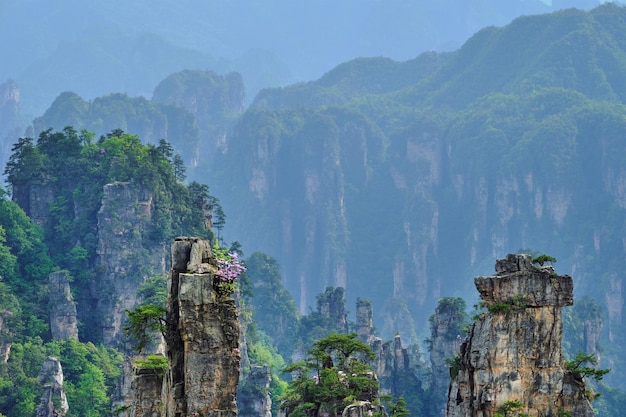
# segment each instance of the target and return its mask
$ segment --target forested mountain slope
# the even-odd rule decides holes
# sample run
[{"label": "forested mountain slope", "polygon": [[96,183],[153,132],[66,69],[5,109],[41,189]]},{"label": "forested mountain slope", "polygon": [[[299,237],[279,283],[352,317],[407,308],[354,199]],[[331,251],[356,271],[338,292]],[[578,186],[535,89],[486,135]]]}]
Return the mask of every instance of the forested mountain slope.
[{"label": "forested mountain slope", "polygon": [[317,81],[263,92],[237,123],[225,157],[216,159],[216,169],[206,173],[231,217],[229,232],[240,237],[246,247],[259,248],[279,258],[285,281],[304,311],[324,285],[346,286],[348,298],[372,298],[376,309],[387,311],[379,327],[392,334],[394,319],[406,308],[422,324],[440,296],[465,295],[472,283],[466,277],[489,271],[493,259],[526,247],[551,254],[559,260],[559,268],[573,275],[578,295],[589,294],[604,308],[605,365],[615,369],[611,377],[617,382],[625,370],[614,347],[624,342],[622,280],[625,255],[622,240],[626,206],[624,156],[626,127],[624,95],[626,8],[609,3],[588,12],[568,10],[549,15],[523,17],[502,28],[488,28],[476,34],[459,50],[444,56],[426,55],[404,64],[375,59],[353,61],[340,66]]},{"label": "forested mountain slope", "polygon": [[242,0],[225,2],[219,1],[189,0],[183,5],[175,5],[165,0],[125,2],[119,0],[103,2],[69,0],[53,4],[40,0],[4,0],[0,5],[0,39],[12,41],[0,43],[0,55],[4,64],[0,70],[0,83],[10,78],[17,82],[24,94],[22,98],[26,115],[39,114],[62,91],[70,90],[88,99],[113,92],[123,91],[131,95],[148,95],[158,81],[171,73],[185,69],[213,70],[222,73],[238,70],[246,78],[250,101],[263,88],[314,78],[341,62],[360,56],[385,56],[405,60],[427,50],[443,51],[456,48],[476,31],[487,25],[503,25],[521,14],[544,13],[572,6],[588,8],[598,4],[599,0],[562,0],[558,1],[522,0],[503,2],[492,0],[409,2],[393,0],[354,0],[339,2],[326,0],[309,3],[276,1],[257,3]]}]

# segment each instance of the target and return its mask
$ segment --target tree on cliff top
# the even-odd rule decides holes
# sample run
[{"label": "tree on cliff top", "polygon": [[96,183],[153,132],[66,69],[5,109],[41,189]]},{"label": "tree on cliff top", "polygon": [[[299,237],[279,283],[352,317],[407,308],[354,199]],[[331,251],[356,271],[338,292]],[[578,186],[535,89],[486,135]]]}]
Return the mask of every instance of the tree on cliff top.
[{"label": "tree on cliff top", "polygon": [[[222,212],[218,200],[209,194],[207,186],[193,183],[187,187],[178,180],[183,177],[182,167],[175,165],[173,147],[162,139],[157,146],[149,144],[144,145],[136,135],[129,134],[117,129],[95,141],[92,133],[85,131],[78,132],[70,126],[59,132],[54,132],[50,129],[42,132],[35,143],[32,138],[21,138],[14,146],[5,173],[15,201],[30,214],[30,189],[37,184],[49,192],[48,205],[50,215],[44,225],[45,235],[53,259],[61,268],[69,270],[75,278],[90,278],[83,275],[89,262],[95,258],[97,242],[94,232],[97,228],[97,214],[102,201],[104,184],[116,182],[129,182],[137,187],[146,187],[154,196],[153,227],[140,231],[148,241],[166,241],[177,235],[185,234],[198,236],[213,240],[214,236],[206,217],[211,213]],[[224,216],[219,216],[222,228]]]},{"label": "tree on cliff top", "polygon": [[347,335],[332,334],[315,342],[313,346],[309,351],[305,361],[291,364],[284,371],[297,374],[282,399],[281,408],[289,410],[289,415],[293,417],[300,417],[312,415],[318,415],[322,409],[333,415],[338,415],[347,406],[356,401],[368,401],[373,403],[378,400],[379,385],[375,375],[368,363],[375,356],[370,347],[356,338],[355,333]]}]

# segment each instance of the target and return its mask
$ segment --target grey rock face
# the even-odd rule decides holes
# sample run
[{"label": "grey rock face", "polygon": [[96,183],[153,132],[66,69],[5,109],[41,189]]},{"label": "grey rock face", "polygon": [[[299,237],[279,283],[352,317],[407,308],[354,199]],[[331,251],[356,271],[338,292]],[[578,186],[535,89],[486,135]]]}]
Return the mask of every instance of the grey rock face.
[{"label": "grey rock face", "polygon": [[556,306],[560,307],[573,305],[573,281],[568,275],[558,276],[552,267],[537,268],[532,264],[530,256],[522,254],[520,255],[508,255],[507,259],[497,261],[496,266],[497,275],[493,277],[476,277],[474,280],[481,297],[488,306],[498,303],[508,303],[512,301],[529,307]]},{"label": "grey rock face", "polygon": [[585,395],[585,385],[581,378],[566,370],[561,348],[562,332],[561,306],[573,304],[573,286],[570,276],[556,276],[550,268],[539,269],[527,263],[527,256],[509,256],[506,260],[498,261],[496,269],[501,272],[496,276],[475,278],[475,283],[482,298],[490,310],[483,313],[471,326],[468,337],[461,343],[460,354],[451,369],[452,379],[448,392],[447,417],[492,417],[507,401],[518,401],[522,404],[519,412],[540,416],[555,415],[560,410],[570,411],[575,417],[590,417],[595,415]]},{"label": "grey rock face", "polygon": [[69,407],[65,393],[63,389],[63,374],[61,365],[58,359],[53,357],[48,357],[44,362],[39,377],[40,382],[43,384],[44,390],[39,404],[36,408],[36,417],[57,417],[64,416],[69,409]]},{"label": "grey rock face", "polygon": [[163,372],[153,369],[134,369],[131,388],[132,397],[130,403],[129,412],[128,416],[133,417],[160,417],[164,415],[161,398],[164,377]]},{"label": "grey rock face", "polygon": [[[239,336],[240,328],[235,303],[232,298],[218,294],[213,287],[214,274],[209,271],[216,268],[208,242],[194,238],[178,238],[172,245],[172,268],[168,281],[170,293],[167,318],[167,352],[170,363],[165,380],[164,393],[165,415],[169,417],[190,416],[233,417],[237,416],[236,393],[240,370]],[[186,273],[189,266],[200,265],[199,271],[205,271],[203,264],[207,264],[206,273]]]},{"label": "grey rock face", "polygon": [[356,309],[356,319],[357,333],[359,340],[367,344],[372,344],[374,337],[373,314],[371,302],[366,300],[358,299]]},{"label": "grey rock face", "polygon": [[345,301],[344,297],[345,289],[342,287],[327,287],[324,293],[320,294],[317,300],[317,310],[322,316],[328,319],[330,323],[335,323],[336,329],[341,332],[347,332],[347,312],[345,306]]},{"label": "grey rock face", "polygon": [[67,272],[60,271],[49,274],[50,308],[50,329],[53,340],[60,340],[71,339],[78,340],[77,317],[76,307],[70,289]]},{"label": "grey rock face", "polygon": [[165,249],[162,245],[147,238],[152,230],[152,215],[154,208],[152,191],[130,183],[117,182],[105,185],[102,205],[98,213],[97,275],[91,290],[91,296],[95,301],[95,311],[81,313],[92,318],[97,332],[91,338],[113,346],[117,345],[121,339],[123,323],[126,317],[125,311],[134,309],[137,304],[137,291],[142,282],[149,276],[158,273],[165,273]]},{"label": "grey rock face", "polygon": [[260,366],[252,365],[246,377],[245,382],[239,391],[237,399],[238,405],[238,413],[239,417],[271,417],[271,411],[272,401],[269,394],[269,390],[271,379],[269,367],[265,366]]},{"label": "grey rock face", "polygon": [[360,402],[354,403],[345,408],[342,413],[341,417],[371,417],[375,413],[382,411],[380,406],[373,405],[370,401],[361,401]]},{"label": "grey rock face", "polygon": [[431,376],[431,391],[435,402],[443,407],[445,403],[450,379],[448,360],[458,355],[461,343],[466,334],[461,334],[459,327],[463,324],[464,318],[460,311],[446,304],[439,304],[431,318],[431,339],[430,354]]}]

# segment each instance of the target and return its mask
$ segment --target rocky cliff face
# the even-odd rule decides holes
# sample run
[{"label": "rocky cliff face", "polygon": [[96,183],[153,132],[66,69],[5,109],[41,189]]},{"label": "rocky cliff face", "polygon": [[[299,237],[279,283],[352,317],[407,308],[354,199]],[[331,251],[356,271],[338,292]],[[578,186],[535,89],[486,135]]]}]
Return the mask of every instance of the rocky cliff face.
[{"label": "rocky cliff face", "polygon": [[50,308],[50,327],[51,335],[53,340],[64,340],[69,338],[78,340],[77,316],[76,306],[71,293],[67,272],[62,271],[49,274]]},{"label": "rocky cliff face", "polygon": [[96,340],[112,346],[118,345],[121,339],[123,322],[126,316],[124,311],[132,309],[137,305],[137,291],[139,286],[148,276],[158,273],[165,273],[165,249],[161,244],[148,238],[152,229],[152,219],[154,204],[152,192],[146,188],[130,183],[117,182],[105,185],[101,208],[98,213],[98,241],[96,267],[97,276],[90,289],[89,299],[78,305],[83,308],[81,317],[89,317],[93,327],[87,340]]},{"label": "rocky cliff face", "polygon": [[123,413],[117,413],[121,416],[136,417],[160,417],[165,416],[162,399],[162,392],[164,376],[162,371],[154,369],[135,369],[132,375],[132,380],[130,388],[130,394],[127,399],[127,403]]},{"label": "rocky cliff face", "polygon": [[239,335],[240,330],[235,303],[231,297],[219,294],[214,288],[213,279],[217,264],[209,242],[193,238],[177,238],[172,245],[172,267],[168,281],[168,286],[170,293],[167,317],[167,354],[170,365],[166,374],[163,396],[166,417],[188,416],[233,417],[237,416],[236,393],[240,370]]},{"label": "rocky cliff face", "polygon": [[375,339],[371,345],[372,349],[376,354],[374,369],[379,380],[381,393],[391,395],[395,398],[402,396],[408,401],[411,407],[411,396],[419,396],[423,395],[422,384],[420,378],[423,368],[423,359],[421,353],[416,346],[411,346],[405,349],[402,345],[401,337],[397,334],[392,341],[382,343],[380,339]]},{"label": "rocky cliff face", "polygon": [[29,184],[13,184],[13,193],[12,198],[25,212],[33,222],[41,226],[45,225],[50,220],[50,213],[49,206],[54,198],[53,187],[47,184],[27,183]]},{"label": "rocky cliff face", "polygon": [[251,365],[249,373],[247,373],[245,381],[239,391],[237,399],[238,405],[238,415],[241,417],[271,417],[271,411],[272,401],[269,393],[269,389],[271,380],[270,369],[266,366]]},{"label": "rocky cliff face", "polygon": [[39,379],[44,388],[39,404],[36,408],[36,417],[57,417],[64,416],[70,408],[63,388],[63,383],[64,377],[60,362],[57,358],[49,357],[44,361],[39,377]]},{"label": "rocky cliff face", "polygon": [[0,163],[4,166],[10,154],[12,145],[16,142],[14,141],[23,134],[24,126],[20,109],[20,92],[16,83],[12,79],[0,84]]},{"label": "rocky cliff face", "polygon": [[535,268],[528,255],[510,255],[496,263],[496,276],[475,278],[475,284],[487,309],[471,326],[467,337],[461,345],[460,354],[451,367],[452,380],[449,390],[447,408],[447,417],[491,417],[509,401],[520,401],[520,412],[536,416],[553,416],[560,410],[569,411],[576,417],[590,417],[594,414],[589,402],[585,397],[585,385],[579,377],[566,370],[561,348],[562,330],[561,307],[573,304],[573,285],[571,277],[564,275],[557,275],[551,267]]},{"label": "rocky cliff face", "polygon": [[461,343],[466,331],[463,327],[466,323],[465,308],[465,303],[462,299],[456,298],[445,298],[440,301],[430,319],[431,334],[430,345],[431,390],[433,402],[439,406],[438,415],[442,414],[445,406],[450,378],[448,361],[452,358],[458,355]]},{"label": "rocky cliff face", "polygon": [[242,76],[236,72],[221,76],[211,71],[186,70],[171,75],[161,82],[154,90],[153,101],[160,103],[182,107],[194,116],[200,133],[200,140],[195,143],[185,144],[191,157],[189,164],[192,168],[198,165],[201,156],[204,160],[211,160],[217,152],[224,152],[228,146],[228,137],[231,131],[235,120],[243,111],[244,106],[245,90]]},{"label": "rocky cliff face", "polygon": [[345,302],[344,295],[345,291],[343,287],[327,287],[325,292],[317,296],[317,310],[326,321],[334,326],[334,330],[344,333],[347,332],[347,312],[345,306]]}]

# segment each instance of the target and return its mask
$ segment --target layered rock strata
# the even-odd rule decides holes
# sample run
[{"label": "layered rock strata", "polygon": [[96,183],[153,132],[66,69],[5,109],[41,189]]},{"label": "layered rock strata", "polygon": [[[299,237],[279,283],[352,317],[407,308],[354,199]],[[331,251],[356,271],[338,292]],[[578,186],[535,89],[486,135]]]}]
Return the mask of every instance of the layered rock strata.
[{"label": "layered rock strata", "polygon": [[498,261],[496,265],[497,276],[475,278],[475,284],[487,309],[472,325],[451,368],[452,380],[448,392],[447,417],[492,417],[506,406],[519,402],[518,412],[538,417],[556,416],[559,411],[570,411],[574,417],[592,417],[594,413],[585,395],[585,385],[579,375],[567,371],[561,348],[562,332],[562,306],[573,305],[573,285],[571,277],[564,275],[557,275],[551,267],[536,268],[528,255],[509,255],[506,259]]},{"label": "layered rock strata", "polygon": [[240,329],[235,302],[230,296],[217,294],[213,282],[214,274],[217,270],[217,263],[208,241],[195,238],[177,238],[172,245],[172,268],[168,279],[169,297],[167,317],[167,352],[169,367],[165,377],[163,395],[166,417],[202,416],[207,417],[233,417],[237,416],[236,393],[240,370],[239,335]]}]

